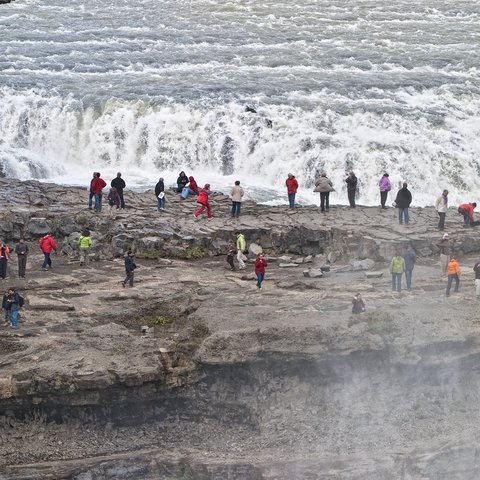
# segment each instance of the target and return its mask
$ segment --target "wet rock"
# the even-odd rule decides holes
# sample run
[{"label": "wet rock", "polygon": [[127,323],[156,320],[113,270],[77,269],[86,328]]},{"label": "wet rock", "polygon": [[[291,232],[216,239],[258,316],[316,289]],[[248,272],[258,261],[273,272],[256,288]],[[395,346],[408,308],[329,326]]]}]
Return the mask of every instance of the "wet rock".
[{"label": "wet rock", "polygon": [[383,276],[384,272],[382,271],[369,271],[365,272],[365,277],[368,278],[379,278]]},{"label": "wet rock", "polygon": [[303,275],[306,277],[311,278],[320,278],[324,276],[324,274],[321,269],[317,269],[311,268],[313,269],[308,269],[303,271]]},{"label": "wet rock", "polygon": [[353,271],[369,270],[370,269],[375,265],[375,261],[371,259],[365,259],[363,260],[354,260],[350,261],[350,265],[353,267]]}]

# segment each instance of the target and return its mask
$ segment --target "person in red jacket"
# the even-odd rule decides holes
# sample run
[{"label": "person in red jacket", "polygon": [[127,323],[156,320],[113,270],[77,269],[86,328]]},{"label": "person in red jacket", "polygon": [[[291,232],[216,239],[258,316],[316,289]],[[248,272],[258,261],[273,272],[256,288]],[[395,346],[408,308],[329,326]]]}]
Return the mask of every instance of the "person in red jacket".
[{"label": "person in red jacket", "polygon": [[102,209],[102,191],[107,185],[105,181],[100,177],[100,173],[98,171],[96,174],[96,178],[93,179],[91,185],[91,189],[94,194],[95,198],[95,205],[94,210],[99,213]]},{"label": "person in red jacket", "polygon": [[44,255],[44,261],[41,268],[45,271],[49,268],[51,269],[52,263],[50,256],[52,250],[56,252],[57,248],[56,244],[52,236],[48,232],[45,236],[40,239],[39,245]]},{"label": "person in red jacket", "polygon": [[290,173],[288,173],[288,177],[286,181],[286,185],[287,189],[289,204],[289,208],[294,208],[295,206],[295,198],[298,187],[298,183],[294,175]]},{"label": "person in red jacket", "polygon": [[204,188],[200,192],[197,198],[197,201],[201,206],[195,211],[194,216],[196,218],[207,208],[207,215],[209,220],[212,219],[212,215],[211,206],[209,202],[209,196],[211,192],[210,188],[210,184],[205,184]]},{"label": "person in red jacket", "polygon": [[5,279],[7,274],[7,266],[9,259],[10,248],[2,241],[0,241],[0,278]]},{"label": "person in red jacket", "polygon": [[255,273],[257,277],[257,285],[258,289],[262,289],[262,283],[264,279],[265,273],[265,268],[268,267],[267,261],[265,259],[262,253],[259,253],[255,261]]},{"label": "person in red jacket", "polygon": [[467,226],[472,225],[473,227],[474,218],[473,213],[477,205],[474,201],[474,203],[469,203],[461,204],[458,208],[458,212],[463,215],[464,219],[464,226]]}]

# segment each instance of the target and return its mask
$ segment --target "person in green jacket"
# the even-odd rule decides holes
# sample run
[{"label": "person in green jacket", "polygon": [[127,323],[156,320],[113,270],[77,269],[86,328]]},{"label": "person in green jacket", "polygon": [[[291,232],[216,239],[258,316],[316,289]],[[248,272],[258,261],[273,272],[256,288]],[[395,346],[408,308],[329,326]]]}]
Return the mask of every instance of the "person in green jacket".
[{"label": "person in green jacket", "polygon": [[80,266],[85,266],[88,262],[88,254],[92,245],[92,241],[89,229],[84,229],[80,237],[78,242],[80,249]]},{"label": "person in green jacket", "polygon": [[392,259],[390,265],[390,272],[392,276],[392,290],[394,291],[401,292],[401,282],[403,273],[406,271],[405,261],[403,257],[400,252],[396,252],[395,256]]},{"label": "person in green jacket", "polygon": [[235,232],[236,236],[237,259],[239,266],[239,270],[245,269],[245,264],[243,258],[244,252],[246,249],[246,241],[244,235],[240,232],[236,231],[238,232]]}]

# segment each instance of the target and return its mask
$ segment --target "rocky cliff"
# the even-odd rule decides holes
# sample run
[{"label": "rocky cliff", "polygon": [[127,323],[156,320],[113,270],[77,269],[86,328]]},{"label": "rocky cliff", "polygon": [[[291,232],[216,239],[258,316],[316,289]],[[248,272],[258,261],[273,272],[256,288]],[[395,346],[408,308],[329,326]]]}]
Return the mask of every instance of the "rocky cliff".
[{"label": "rocky cliff", "polygon": [[[400,227],[394,210],[333,208],[327,216],[310,206],[292,211],[246,203],[240,220],[228,217],[229,201],[221,195],[214,195],[214,220],[193,219],[194,199],[183,201],[169,192],[166,212],[156,212],[154,194],[127,192],[125,212],[95,214],[86,209],[86,190],[39,183],[0,179],[0,233],[10,244],[23,235],[31,248],[26,279],[18,279],[13,258],[4,286],[14,285],[27,297],[19,330],[0,329],[0,479],[130,479],[386,479],[476,479],[480,474],[477,458],[478,404],[480,393],[478,315],[471,268],[480,244],[478,230],[461,228],[461,218],[452,211],[447,217],[448,232],[454,238],[464,273],[460,292],[446,299],[437,261],[435,217],[432,209],[412,209],[413,224]],[[253,270],[229,272],[224,258],[225,242],[237,228],[265,249],[269,263],[263,291],[256,291]],[[392,251],[410,243],[418,256],[412,291],[392,292],[387,267]],[[63,252],[54,258],[52,271],[41,272],[37,239],[49,229],[55,234]],[[77,233],[87,225],[92,231],[95,244],[89,267],[79,267],[76,246]],[[130,246],[138,252],[135,287],[123,289],[123,252]],[[366,301],[367,313],[351,316],[351,296],[359,291]],[[305,273],[323,268],[323,275],[312,279]],[[380,273],[366,276],[365,268]]]}]

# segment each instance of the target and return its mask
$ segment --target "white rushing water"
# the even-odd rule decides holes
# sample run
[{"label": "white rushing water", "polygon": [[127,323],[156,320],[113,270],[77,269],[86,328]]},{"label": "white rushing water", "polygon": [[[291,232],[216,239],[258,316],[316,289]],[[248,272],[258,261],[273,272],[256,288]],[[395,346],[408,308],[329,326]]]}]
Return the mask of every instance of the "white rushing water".
[{"label": "white rushing water", "polygon": [[[379,0],[240,1],[201,0],[181,1],[17,0],[0,8],[0,172],[8,176],[45,179],[70,184],[88,184],[92,170],[99,170],[107,180],[120,170],[130,187],[153,186],[160,175],[173,183],[180,169],[195,175],[200,183],[208,182],[224,190],[237,179],[246,185],[251,198],[274,203],[285,200],[283,187],[287,172],[295,173],[301,185],[300,201],[317,201],[311,192],[313,180],[321,170],[326,170],[336,187],[332,202],[346,203],[345,172],[352,167],[359,178],[359,203],[378,204],[377,181],[385,170],[394,182],[408,181],[417,205],[432,204],[443,188],[451,190],[451,201],[475,200],[480,186],[480,7],[477,1],[402,0],[389,3]],[[253,106],[258,113],[246,112],[246,106]]]}]

